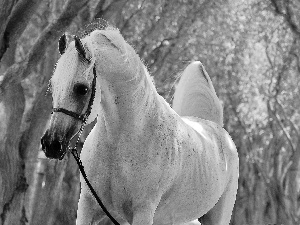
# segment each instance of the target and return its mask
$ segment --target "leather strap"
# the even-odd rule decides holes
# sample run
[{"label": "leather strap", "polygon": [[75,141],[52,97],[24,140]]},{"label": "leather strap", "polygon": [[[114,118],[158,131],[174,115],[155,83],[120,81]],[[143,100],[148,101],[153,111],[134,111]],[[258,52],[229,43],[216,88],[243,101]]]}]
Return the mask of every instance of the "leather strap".
[{"label": "leather strap", "polygon": [[94,65],[93,70],[93,75],[94,75],[92,83],[92,91],[91,95],[86,112],[85,113],[80,115],[79,113],[73,112],[63,108],[53,108],[52,113],[55,112],[61,112],[74,118],[83,122],[83,123],[87,123],[86,122],[91,112],[91,109],[94,101],[96,88],[96,79],[97,75],[96,74],[96,69]]}]

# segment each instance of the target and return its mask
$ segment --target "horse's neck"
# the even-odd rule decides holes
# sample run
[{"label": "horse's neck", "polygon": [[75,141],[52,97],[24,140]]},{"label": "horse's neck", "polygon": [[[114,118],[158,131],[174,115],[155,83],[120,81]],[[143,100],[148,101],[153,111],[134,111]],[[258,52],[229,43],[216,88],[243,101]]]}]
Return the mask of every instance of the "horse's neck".
[{"label": "horse's neck", "polygon": [[101,100],[106,132],[108,137],[111,141],[116,143],[122,132],[126,132],[130,134],[134,135],[143,131],[144,126],[146,126],[149,119],[158,109],[157,104],[159,103],[158,98],[159,97],[150,79],[149,75],[143,74],[147,72],[140,66],[139,76],[125,82],[114,83],[113,85],[103,82],[103,95]]}]

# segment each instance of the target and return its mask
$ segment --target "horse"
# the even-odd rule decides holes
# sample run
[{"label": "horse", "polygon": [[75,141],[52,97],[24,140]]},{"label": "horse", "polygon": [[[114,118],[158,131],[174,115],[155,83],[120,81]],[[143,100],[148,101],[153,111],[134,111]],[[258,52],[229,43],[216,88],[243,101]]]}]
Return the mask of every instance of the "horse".
[{"label": "horse", "polygon": [[[69,141],[82,126],[83,122],[89,124],[97,118],[97,122],[85,141],[80,157],[88,179],[107,209],[120,224],[143,225],[196,224],[199,217],[203,225],[217,224],[221,225],[229,224],[237,190],[238,174],[238,154],[232,139],[219,122],[201,118],[199,114],[182,116],[174,111],[166,101],[158,94],[145,66],[133,48],[124,39],[117,29],[107,28],[102,30],[94,30],[81,39],[77,37],[67,46],[65,38],[59,39],[59,49],[61,56],[57,63],[51,82],[53,109],[49,126],[41,140],[43,150],[48,158],[62,159],[68,150]],[[107,217],[97,204],[81,175],[81,190],[77,214],[76,224],[109,224]],[[180,81],[178,89],[175,93],[175,108],[180,109],[183,102],[176,103],[179,94],[185,95],[185,91],[180,91]],[[194,76],[204,76],[198,67]],[[190,105],[184,106],[194,108],[192,100]],[[209,83],[204,85],[211,91]],[[190,66],[194,68],[197,62]],[[199,104],[195,107],[206,105]]]}]

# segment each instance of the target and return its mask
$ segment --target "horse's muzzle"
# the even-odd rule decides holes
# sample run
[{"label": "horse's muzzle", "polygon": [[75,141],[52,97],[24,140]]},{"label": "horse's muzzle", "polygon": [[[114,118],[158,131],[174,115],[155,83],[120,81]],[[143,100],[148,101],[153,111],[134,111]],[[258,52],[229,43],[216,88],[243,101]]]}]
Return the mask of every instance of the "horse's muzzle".
[{"label": "horse's muzzle", "polygon": [[48,131],[47,130],[41,139],[42,150],[43,150],[47,158],[59,159],[62,160],[66,152],[68,145],[69,144],[65,143],[58,138],[58,137],[50,135]]}]

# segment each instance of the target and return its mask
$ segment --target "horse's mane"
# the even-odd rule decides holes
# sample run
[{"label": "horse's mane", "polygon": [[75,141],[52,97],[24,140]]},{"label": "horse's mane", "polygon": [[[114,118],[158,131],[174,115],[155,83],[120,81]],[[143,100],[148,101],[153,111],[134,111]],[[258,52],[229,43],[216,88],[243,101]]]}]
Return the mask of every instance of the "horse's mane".
[{"label": "horse's mane", "polygon": [[73,35],[75,35],[82,39],[91,34],[93,31],[98,30],[115,29],[112,25],[108,23],[109,22],[101,18],[96,18],[96,19],[78,31]]},{"label": "horse's mane", "polygon": [[[146,67],[140,58],[136,53],[132,46],[129,45],[124,39],[120,33],[119,30],[111,26],[105,21],[102,20],[91,24],[81,31],[79,35],[85,48],[92,57],[92,62],[89,67],[81,61],[78,56],[78,53],[75,48],[74,42],[69,46],[64,54],[57,63],[55,72],[52,78],[53,90],[53,96],[58,93],[63,98],[66,94],[70,93],[71,83],[72,78],[78,69],[83,72],[81,76],[88,81],[88,77],[91,73],[91,68],[95,62],[100,62],[104,65],[113,66],[108,63],[102,63],[105,59],[99,50],[100,49],[106,46],[114,47],[118,49],[123,62],[124,62],[124,66],[130,66],[132,71],[136,71],[134,77],[131,79],[137,79],[141,85],[139,85],[139,89],[148,89],[155,90],[155,88]],[[110,59],[114,59],[114,55],[112,55]],[[117,63],[122,65],[122,62]],[[106,54],[106,56],[110,54]]]},{"label": "horse's mane", "polygon": [[[120,58],[120,61],[118,61],[118,66],[124,66],[124,69],[130,67],[133,76],[129,78],[130,80],[134,79],[144,81],[150,83],[151,88],[155,88],[152,80],[151,79],[150,74],[147,68],[141,59],[137,54],[132,46],[128,44],[121,34],[118,29],[113,27],[109,26],[102,30],[96,30],[90,33],[91,38],[93,42],[99,42],[95,47],[95,43],[94,43],[93,48],[95,60],[101,61],[104,60],[102,57],[101,51],[97,51],[98,45],[100,49],[104,46],[109,46],[118,49],[119,54]],[[115,61],[115,54],[110,56],[112,61]],[[106,38],[97,38],[99,34]],[[121,72],[123,72],[123,67]]]}]

